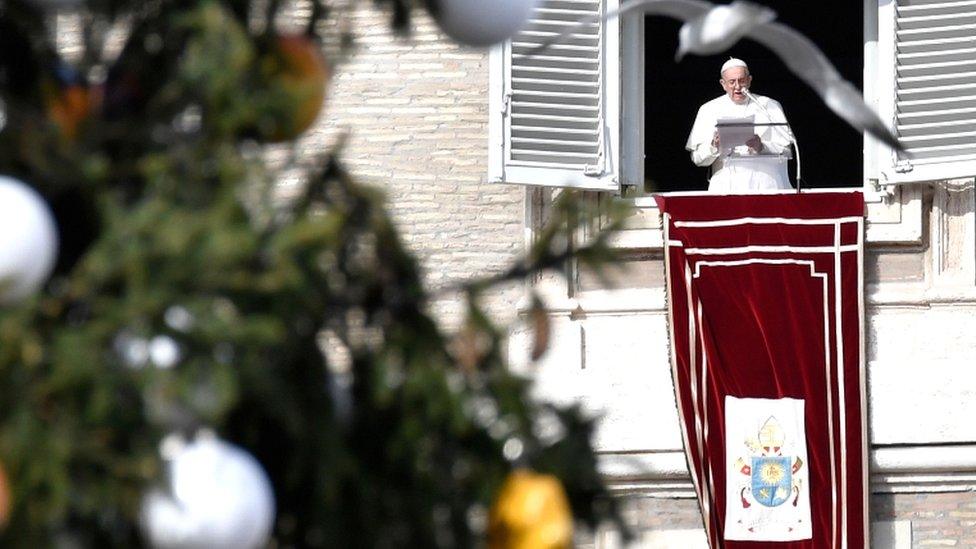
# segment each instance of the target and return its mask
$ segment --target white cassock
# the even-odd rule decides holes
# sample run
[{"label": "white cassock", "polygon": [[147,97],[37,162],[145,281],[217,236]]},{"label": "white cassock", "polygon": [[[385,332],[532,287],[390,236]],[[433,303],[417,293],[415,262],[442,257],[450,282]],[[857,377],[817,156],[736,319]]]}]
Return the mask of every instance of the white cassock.
[{"label": "white cassock", "polygon": [[[769,113],[764,112],[751,98],[740,104],[734,103],[728,95],[723,95],[700,106],[685,148],[691,152],[692,162],[701,167],[711,166],[711,175],[708,188],[709,192],[732,193],[748,193],[792,188],[788,178],[785,162],[748,162],[747,158],[738,161],[724,158],[720,150],[712,145],[717,120],[727,118],[752,118],[755,123],[785,123],[786,118],[780,103],[773,99],[761,95],[753,94]],[[785,127],[759,126],[756,131],[764,145],[763,154],[780,154],[790,146],[789,130]]]}]

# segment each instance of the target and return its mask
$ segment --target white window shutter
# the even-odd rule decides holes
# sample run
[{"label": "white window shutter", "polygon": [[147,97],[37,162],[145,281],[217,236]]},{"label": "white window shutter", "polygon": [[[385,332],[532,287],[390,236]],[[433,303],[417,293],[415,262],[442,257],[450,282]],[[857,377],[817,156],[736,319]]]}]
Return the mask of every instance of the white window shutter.
[{"label": "white window shutter", "polygon": [[592,23],[573,32],[568,38],[536,55],[527,55],[532,49],[585,17],[605,14],[617,7],[618,0],[541,0],[530,22],[515,38],[492,51],[491,74],[489,179],[497,182],[604,190],[619,190],[620,114],[620,55],[618,18]]},{"label": "white window shutter", "polygon": [[888,97],[879,97],[882,116],[887,116],[911,156],[900,158],[890,154],[879,162],[883,182],[927,181],[976,175],[976,0],[879,0],[879,62],[887,66],[881,73],[882,89],[890,90]]}]

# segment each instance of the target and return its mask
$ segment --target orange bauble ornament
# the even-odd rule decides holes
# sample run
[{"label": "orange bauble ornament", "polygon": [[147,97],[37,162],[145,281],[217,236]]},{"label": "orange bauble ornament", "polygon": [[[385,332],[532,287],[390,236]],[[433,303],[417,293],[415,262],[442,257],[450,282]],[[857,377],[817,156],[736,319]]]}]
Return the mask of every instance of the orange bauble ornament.
[{"label": "orange bauble ornament", "polygon": [[80,85],[72,85],[63,88],[49,97],[47,101],[48,116],[58,127],[62,135],[69,140],[74,140],[77,136],[81,123],[91,114],[92,108],[91,93],[87,87]]},{"label": "orange bauble ornament", "polygon": [[0,463],[0,529],[2,529],[6,526],[10,513],[12,500],[9,481],[6,475],[6,471]]},{"label": "orange bauble ornament", "polygon": [[331,74],[327,63],[316,41],[304,35],[277,36],[271,51],[262,61],[262,71],[271,97],[269,110],[257,123],[262,136],[271,141],[282,141],[294,139],[311,127],[320,113],[324,102],[327,84]]},{"label": "orange bauble ornament", "polygon": [[43,81],[41,85],[42,95],[48,119],[56,126],[63,137],[69,140],[74,140],[78,135],[81,125],[93,112],[94,95],[84,78],[72,67],[66,64],[59,64],[48,78]]},{"label": "orange bauble ornament", "polygon": [[560,481],[552,475],[539,474],[526,470],[515,470],[509,476],[501,488],[491,509],[489,517],[488,544],[490,549],[558,549],[571,547],[573,529],[572,516],[567,497]]}]

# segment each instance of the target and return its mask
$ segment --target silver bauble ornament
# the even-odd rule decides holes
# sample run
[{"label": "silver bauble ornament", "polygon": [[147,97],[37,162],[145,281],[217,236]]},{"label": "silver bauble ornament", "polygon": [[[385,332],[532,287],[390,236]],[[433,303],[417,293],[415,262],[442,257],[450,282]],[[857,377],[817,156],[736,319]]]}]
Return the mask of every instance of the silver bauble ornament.
[{"label": "silver bauble ornament", "polygon": [[463,44],[482,47],[499,43],[512,37],[526,24],[539,0],[438,0],[439,10],[437,21],[441,29],[453,39]]},{"label": "silver bauble ornament", "polygon": [[48,278],[55,264],[58,244],[57,230],[52,213],[41,196],[26,184],[11,177],[0,176],[0,305],[17,302],[36,292]]},{"label": "silver bauble ornament", "polygon": [[249,454],[240,448],[219,439],[212,435],[197,435],[195,440],[188,442],[174,434],[163,443],[163,456],[168,459],[169,485],[166,489],[152,489],[143,498],[140,518],[146,540],[151,547],[170,549],[247,549],[263,547],[267,544],[274,521],[275,505],[271,483],[259,463]]}]

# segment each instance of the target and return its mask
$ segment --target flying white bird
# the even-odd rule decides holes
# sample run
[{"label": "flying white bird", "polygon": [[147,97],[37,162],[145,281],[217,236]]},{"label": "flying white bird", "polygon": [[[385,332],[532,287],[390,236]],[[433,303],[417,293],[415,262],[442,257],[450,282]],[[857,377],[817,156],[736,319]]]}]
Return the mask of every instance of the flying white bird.
[{"label": "flying white bird", "polygon": [[628,0],[621,3],[618,9],[601,16],[587,16],[533,49],[528,55],[537,55],[563,40],[580,26],[590,24],[603,18],[617,17],[633,11],[639,11],[645,14],[669,16],[686,22],[679,31],[679,47],[675,57],[679,59],[687,53],[707,55],[724,51],[744,37],[757,41],[775,53],[788,68],[816,92],[831,110],[859,132],[868,132],[897,151],[904,152],[904,148],[877,114],[864,102],[863,97],[851,83],[843,79],[838,71],[817,46],[805,36],[789,27],[774,21],[775,12],[744,0],[738,0],[728,5],[716,5],[704,0]]}]

